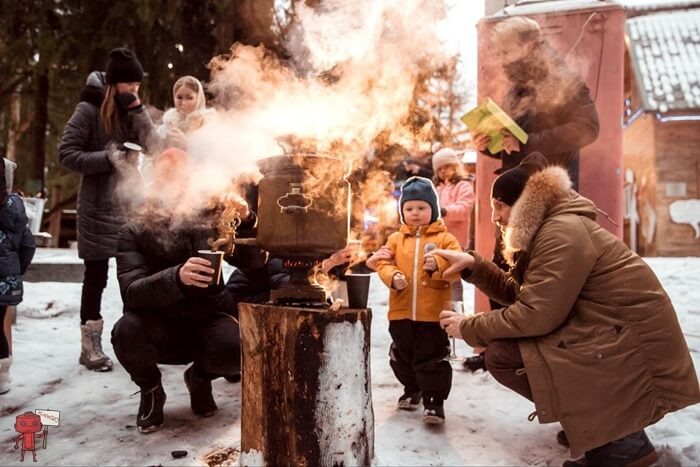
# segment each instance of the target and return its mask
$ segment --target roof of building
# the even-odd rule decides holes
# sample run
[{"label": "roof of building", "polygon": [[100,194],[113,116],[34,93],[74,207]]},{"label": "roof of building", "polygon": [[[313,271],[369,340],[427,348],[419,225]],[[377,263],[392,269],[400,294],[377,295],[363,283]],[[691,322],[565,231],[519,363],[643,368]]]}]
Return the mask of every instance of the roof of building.
[{"label": "roof of building", "polygon": [[582,10],[594,10],[598,11],[607,8],[621,8],[620,3],[613,0],[520,0],[512,5],[507,6],[486,19],[498,20],[508,16],[517,15],[527,15],[550,14],[554,13],[559,14],[563,14],[579,12]]},{"label": "roof of building", "polygon": [[636,79],[645,110],[663,113],[673,111],[700,110],[700,8],[650,14],[627,19],[626,24],[630,53],[635,72]]},{"label": "roof of building", "polygon": [[618,0],[619,3],[624,6],[628,18],[640,15],[668,10],[674,10],[700,7],[700,0]]}]

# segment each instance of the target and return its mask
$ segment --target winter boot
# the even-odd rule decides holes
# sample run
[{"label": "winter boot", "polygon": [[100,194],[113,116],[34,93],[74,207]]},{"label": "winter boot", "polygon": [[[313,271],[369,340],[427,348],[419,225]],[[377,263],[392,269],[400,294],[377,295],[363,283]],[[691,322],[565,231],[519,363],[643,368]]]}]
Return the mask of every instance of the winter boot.
[{"label": "winter boot", "polygon": [[184,372],[184,379],[190,395],[191,407],[194,413],[203,417],[208,417],[214,414],[218,408],[213,398],[212,391],[211,381],[195,374],[194,365],[192,365]]},{"label": "winter boot", "polygon": [[565,432],[566,431],[560,430],[557,434],[556,438],[558,443],[559,444],[565,447],[569,447],[569,443],[568,438]]},{"label": "winter boot", "polygon": [[163,409],[166,399],[166,395],[161,384],[160,383],[149,388],[142,388],[140,392],[141,394],[140,403],[137,418],[137,423],[138,431],[142,433],[151,433],[157,431],[163,423]]},{"label": "winter boot", "polygon": [[484,352],[479,354],[471,357],[466,358],[463,363],[463,367],[465,371],[474,372],[481,370],[487,371],[485,357]]},{"label": "winter boot", "polygon": [[620,467],[646,467],[651,465],[658,461],[658,455],[643,429],[622,438],[586,452],[584,457],[574,461],[565,461],[562,467],[584,467],[589,466]]},{"label": "winter boot", "polygon": [[103,320],[89,320],[83,325],[81,325],[81,337],[82,351],[79,359],[79,363],[85,366],[89,369],[101,372],[111,371],[113,366],[111,359],[102,351],[101,338],[103,327]]},{"label": "winter boot", "polygon": [[9,370],[12,363],[12,355],[6,358],[0,359],[0,394],[6,394],[10,389],[10,384],[11,380],[10,377]]},{"label": "winter boot", "polygon": [[411,391],[405,388],[403,395],[399,398],[398,403],[398,408],[402,410],[416,410],[419,406],[421,402],[422,392],[420,391]]},{"label": "winter boot", "polygon": [[444,424],[445,420],[445,416],[443,404],[445,401],[437,399],[433,397],[425,397],[424,400],[424,407],[423,420],[425,424],[432,425],[439,425]]},{"label": "winter boot", "polygon": [[232,374],[224,377],[226,380],[231,383],[237,383],[241,381],[242,377],[242,375],[240,371],[237,372]]}]

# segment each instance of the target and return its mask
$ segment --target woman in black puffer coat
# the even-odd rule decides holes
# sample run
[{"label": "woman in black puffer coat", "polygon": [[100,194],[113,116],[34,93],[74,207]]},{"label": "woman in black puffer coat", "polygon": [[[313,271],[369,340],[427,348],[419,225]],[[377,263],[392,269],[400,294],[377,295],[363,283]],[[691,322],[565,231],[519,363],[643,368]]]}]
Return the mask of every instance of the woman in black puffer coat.
[{"label": "woman in black puffer coat", "polygon": [[12,360],[8,340],[3,326],[8,306],[14,306],[20,303],[23,297],[23,288],[22,277],[30,263],[35,251],[35,244],[33,236],[27,227],[27,218],[21,198],[16,194],[9,194],[7,189],[10,185],[11,175],[6,177],[6,165],[9,161],[0,158],[0,394],[7,392],[9,388],[9,370]]},{"label": "woman in black puffer coat", "polygon": [[102,351],[101,338],[103,323],[101,312],[101,297],[107,281],[108,259],[116,255],[118,232],[127,219],[127,201],[124,194],[138,192],[141,180],[136,167],[136,161],[127,159],[127,154],[118,148],[125,142],[132,142],[144,147],[146,152],[153,154],[158,150],[159,141],[155,127],[137,95],[144,70],[132,51],[117,47],[110,52],[105,73],[95,71],[90,75],[74,113],[66,125],[59,149],[59,159],[64,167],[81,174],[81,183],[78,199],[78,251],[85,264],[85,270],[80,309],[82,350],[79,362],[88,368],[99,371],[110,371],[113,361]]}]

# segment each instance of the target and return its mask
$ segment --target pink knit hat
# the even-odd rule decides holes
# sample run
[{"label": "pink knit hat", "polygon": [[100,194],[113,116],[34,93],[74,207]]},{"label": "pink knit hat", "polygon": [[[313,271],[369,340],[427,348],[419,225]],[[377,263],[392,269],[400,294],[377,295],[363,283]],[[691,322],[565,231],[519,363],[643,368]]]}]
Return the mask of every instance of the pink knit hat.
[{"label": "pink knit hat", "polygon": [[456,152],[451,148],[442,148],[434,154],[432,160],[433,169],[436,173],[440,167],[451,164],[460,165],[460,161],[459,157]]}]

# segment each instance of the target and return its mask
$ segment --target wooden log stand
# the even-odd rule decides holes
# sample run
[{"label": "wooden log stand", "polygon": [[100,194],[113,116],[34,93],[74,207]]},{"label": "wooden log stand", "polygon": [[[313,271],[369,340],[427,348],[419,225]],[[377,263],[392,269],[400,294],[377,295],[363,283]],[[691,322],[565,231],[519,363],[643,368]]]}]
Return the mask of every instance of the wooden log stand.
[{"label": "wooden log stand", "polygon": [[372,463],[374,444],[374,423],[371,396],[370,361],[369,357],[371,313],[370,309],[342,309],[335,313],[326,309],[247,304],[240,304],[239,315],[242,340],[243,380],[240,465],[368,465]]}]

